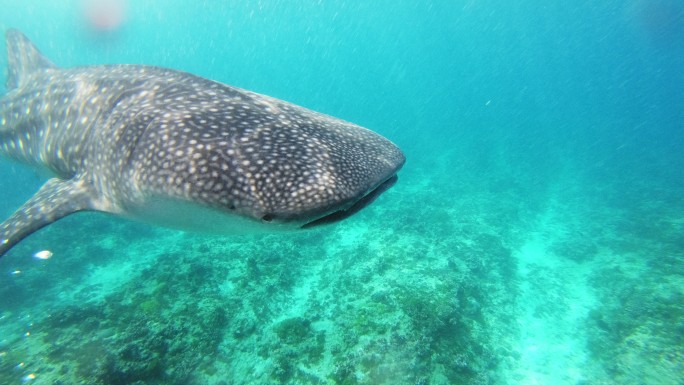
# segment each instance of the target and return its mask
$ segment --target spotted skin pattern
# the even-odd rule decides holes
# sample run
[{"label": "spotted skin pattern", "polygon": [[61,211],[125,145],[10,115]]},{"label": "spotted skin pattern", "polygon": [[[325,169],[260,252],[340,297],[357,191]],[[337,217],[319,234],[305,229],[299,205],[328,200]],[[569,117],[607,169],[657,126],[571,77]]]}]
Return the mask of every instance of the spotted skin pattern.
[{"label": "spotted skin pattern", "polygon": [[349,209],[372,191],[395,177],[405,160],[403,153],[390,141],[362,127],[276,99],[170,69],[137,65],[113,65],[59,69],[43,56],[23,34],[16,30],[6,32],[9,66],[8,93],[0,99],[0,154],[48,170],[54,175],[39,192],[0,226],[0,257],[22,239],[37,230],[71,213],[84,210],[102,211],[173,227],[222,233],[250,232],[258,227],[298,228],[333,213]]}]

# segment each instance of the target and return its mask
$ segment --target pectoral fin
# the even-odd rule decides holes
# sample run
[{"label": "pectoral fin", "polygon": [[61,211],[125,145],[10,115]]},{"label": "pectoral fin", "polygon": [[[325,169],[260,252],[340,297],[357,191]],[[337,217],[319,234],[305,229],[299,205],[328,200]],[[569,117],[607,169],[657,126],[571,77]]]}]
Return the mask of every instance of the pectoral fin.
[{"label": "pectoral fin", "polygon": [[89,190],[81,179],[63,180],[54,178],[46,182],[37,193],[4,222],[0,226],[0,257],[20,241],[31,234],[47,225],[75,212],[90,209],[92,200]]}]

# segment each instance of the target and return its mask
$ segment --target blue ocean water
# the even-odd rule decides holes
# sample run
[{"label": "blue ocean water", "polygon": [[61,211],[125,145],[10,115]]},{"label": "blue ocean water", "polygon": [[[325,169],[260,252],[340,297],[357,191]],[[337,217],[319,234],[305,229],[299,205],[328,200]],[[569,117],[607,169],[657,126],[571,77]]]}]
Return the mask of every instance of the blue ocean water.
[{"label": "blue ocean water", "polygon": [[[231,238],[181,233],[93,213],[73,215],[28,238],[0,260],[0,383],[94,384],[681,384],[684,372],[684,4],[679,0],[650,0],[550,2],[450,1],[127,1],[121,22],[109,32],[95,29],[85,1],[0,1],[0,29],[19,28],[55,63],[64,67],[112,63],[137,63],[174,68],[278,98],[357,123],[393,140],[408,157],[397,184],[366,209],[335,226],[288,235],[263,235]],[[46,181],[29,168],[3,159],[0,163],[0,214],[4,220]],[[43,249],[54,253],[47,261],[32,256]],[[2,51],[0,67],[6,68],[6,54]]]}]

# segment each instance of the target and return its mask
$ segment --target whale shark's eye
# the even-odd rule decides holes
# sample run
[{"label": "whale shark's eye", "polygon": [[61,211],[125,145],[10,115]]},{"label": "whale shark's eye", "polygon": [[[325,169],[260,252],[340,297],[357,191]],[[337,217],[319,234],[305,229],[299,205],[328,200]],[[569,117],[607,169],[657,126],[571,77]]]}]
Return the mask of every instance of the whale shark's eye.
[{"label": "whale shark's eye", "polygon": [[270,214],[266,214],[260,219],[265,222],[271,222],[275,217],[274,215]]}]

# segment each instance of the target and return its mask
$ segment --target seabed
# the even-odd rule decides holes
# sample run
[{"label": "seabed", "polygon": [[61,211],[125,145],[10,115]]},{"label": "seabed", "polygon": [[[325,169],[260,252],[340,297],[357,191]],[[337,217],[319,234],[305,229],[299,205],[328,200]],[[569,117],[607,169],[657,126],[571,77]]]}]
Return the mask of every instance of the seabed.
[{"label": "seabed", "polygon": [[[211,237],[158,228],[92,213],[74,215],[27,239],[1,261],[0,384],[436,384],[681,384],[684,367],[684,222],[682,202],[663,190],[658,200],[644,201],[640,192],[654,187],[630,185],[631,197],[619,183],[596,185],[575,177],[556,176],[555,182],[543,186],[502,174],[488,178],[474,170],[454,170],[456,162],[447,153],[429,173],[419,166],[402,171],[399,183],[366,209],[337,225],[290,234],[233,237]],[[440,177],[446,169],[463,177],[462,184]],[[47,260],[34,258],[33,254],[48,248],[54,255]]]}]

